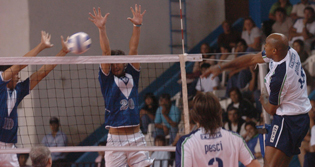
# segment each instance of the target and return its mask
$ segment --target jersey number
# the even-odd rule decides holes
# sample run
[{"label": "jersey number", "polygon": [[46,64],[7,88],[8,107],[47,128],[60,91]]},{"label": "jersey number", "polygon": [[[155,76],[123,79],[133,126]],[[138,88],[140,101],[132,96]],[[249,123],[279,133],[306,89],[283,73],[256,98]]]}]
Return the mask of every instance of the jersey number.
[{"label": "jersey number", "polygon": [[121,110],[125,110],[129,108],[131,109],[135,109],[133,108],[135,107],[133,99],[129,99],[129,100],[124,99],[120,101],[121,106],[120,109]]},{"label": "jersey number", "polygon": [[208,165],[213,165],[215,161],[218,163],[218,167],[223,167],[223,161],[219,158],[216,157],[216,158],[209,159],[211,160],[208,162]]},{"label": "jersey number", "polygon": [[305,74],[304,74],[302,66],[301,67],[301,78],[297,81],[301,84],[300,88],[302,89],[305,83]]}]

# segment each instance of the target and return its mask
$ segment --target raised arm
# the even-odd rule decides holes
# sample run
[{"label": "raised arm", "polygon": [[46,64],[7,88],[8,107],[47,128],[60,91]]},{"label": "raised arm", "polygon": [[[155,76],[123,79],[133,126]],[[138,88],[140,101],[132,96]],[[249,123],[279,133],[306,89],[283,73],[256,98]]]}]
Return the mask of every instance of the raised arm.
[{"label": "raised arm", "polygon": [[[31,90],[45,77],[58,65],[43,65],[41,68],[30,76],[30,90]],[[62,48],[56,56],[65,56],[69,51],[66,45],[67,41],[69,37],[68,36],[65,42],[62,35],[61,38]]]},{"label": "raised arm", "polygon": [[[141,12],[141,5],[139,5],[139,9],[136,3],[135,5],[135,11],[131,6],[130,8],[133,15],[133,18],[128,17],[127,19],[131,21],[133,24],[133,31],[129,44],[129,55],[137,55],[138,53],[138,47],[140,36],[140,32],[143,19],[143,15],[145,14],[146,10],[142,13]],[[140,63],[132,63],[132,64],[136,69],[140,69]]]},{"label": "raised arm", "polygon": [[[111,55],[111,51],[109,43],[109,40],[107,36],[106,29],[106,24],[109,13],[105,14],[104,18],[103,16],[102,16],[100,8],[98,8],[98,12],[97,13],[95,8],[93,8],[94,15],[90,13],[88,14],[92,17],[88,19],[94,23],[97,27],[99,31],[100,44],[102,52],[102,55],[106,55],[107,56]],[[101,64],[101,67],[104,73],[108,74],[110,69],[110,64]]]},{"label": "raised arm", "polygon": [[[34,48],[23,56],[24,57],[35,57],[39,53],[46,48],[49,48],[53,46],[50,42],[50,38],[51,38],[50,34],[47,33],[43,31],[41,31],[41,42]],[[9,80],[27,66],[28,65],[12,65],[12,66],[3,72],[2,75],[3,80],[7,81],[8,80]]]},{"label": "raised arm", "polygon": [[220,65],[213,66],[206,70],[206,72],[200,77],[206,77],[210,75],[211,74],[213,74],[213,78],[217,76],[221,73],[226,70],[236,70],[240,68],[243,68],[248,67],[254,65],[258,63],[264,63],[264,61],[262,57],[262,52],[255,54],[250,54],[238,57],[232,61],[231,62]]}]

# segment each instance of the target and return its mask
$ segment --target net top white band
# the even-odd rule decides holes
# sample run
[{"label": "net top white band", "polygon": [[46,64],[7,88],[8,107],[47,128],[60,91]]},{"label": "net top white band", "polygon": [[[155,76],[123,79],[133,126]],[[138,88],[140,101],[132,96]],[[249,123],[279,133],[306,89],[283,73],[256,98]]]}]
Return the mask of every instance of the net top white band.
[{"label": "net top white band", "polygon": [[[51,152],[89,152],[108,151],[125,151],[123,152],[130,151],[166,151],[175,152],[176,147],[165,146],[161,147],[162,146],[141,147],[138,146],[134,147],[129,147],[131,146],[125,147],[121,147],[103,146],[77,146],[73,147],[48,147]],[[0,154],[4,154],[23,153],[29,153],[31,148],[18,148],[14,149],[2,149],[0,150]]]},{"label": "net top white band", "polygon": [[[55,64],[90,64],[113,63],[152,63],[175,62],[179,62],[179,54],[163,54],[161,55],[134,55],[112,56],[75,56],[55,57],[57,56],[49,57],[0,57],[0,65],[32,65]],[[202,61],[202,54],[186,54],[186,59],[184,60],[193,62]]]}]

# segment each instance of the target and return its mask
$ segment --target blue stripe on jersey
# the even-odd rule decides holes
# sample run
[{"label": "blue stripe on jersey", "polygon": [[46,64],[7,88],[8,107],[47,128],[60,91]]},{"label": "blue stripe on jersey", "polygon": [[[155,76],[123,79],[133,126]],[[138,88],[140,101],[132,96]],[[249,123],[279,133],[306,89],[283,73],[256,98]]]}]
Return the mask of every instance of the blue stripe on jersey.
[{"label": "blue stripe on jersey", "polygon": [[191,136],[192,135],[196,133],[196,132],[200,130],[201,129],[196,129],[198,130],[193,131],[189,134],[182,136],[178,141],[176,145],[176,152],[175,152],[176,154],[175,159],[176,167],[181,167],[182,163],[180,162],[182,162],[182,158],[184,158],[184,152],[182,152],[183,150],[182,146],[184,145]]},{"label": "blue stripe on jersey", "polygon": [[274,73],[271,77],[270,86],[270,93],[269,100],[270,104],[276,105],[280,105],[281,91],[282,93],[283,86],[285,82],[286,78],[286,63],[284,60],[284,62],[277,66]]},{"label": "blue stripe on jersey", "polygon": [[262,52],[262,57],[266,57],[266,51],[264,49]]}]

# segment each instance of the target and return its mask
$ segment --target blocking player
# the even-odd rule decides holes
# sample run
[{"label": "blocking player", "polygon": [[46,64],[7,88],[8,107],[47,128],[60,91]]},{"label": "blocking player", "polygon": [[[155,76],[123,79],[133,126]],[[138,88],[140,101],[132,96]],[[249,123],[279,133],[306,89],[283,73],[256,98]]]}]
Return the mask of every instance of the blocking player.
[{"label": "blocking player", "polygon": [[226,166],[234,167],[239,165],[239,161],[249,167],[259,167],[260,165],[258,161],[254,159],[254,157],[241,136],[234,132],[232,132],[222,129],[222,112],[220,104],[217,98],[212,93],[208,92],[196,95],[193,101],[194,106],[191,112],[191,117],[197,124],[199,128],[191,133],[180,138],[176,147],[176,167],[190,167],[195,166],[202,167],[206,167],[214,165],[221,167]]},{"label": "blocking player", "polygon": [[267,93],[262,92],[260,100],[266,112],[273,116],[273,121],[266,140],[265,161],[265,166],[277,167],[284,166],[288,166],[292,157],[300,153],[299,147],[309,128],[309,118],[308,113],[311,109],[311,105],[307,95],[306,77],[303,69],[301,63],[298,53],[293,49],[288,46],[288,38],[282,34],[274,33],[267,37],[264,51],[253,55],[247,55],[237,58],[230,62],[220,66],[215,66],[209,69],[204,76],[208,76],[211,72],[215,77],[224,70],[235,69],[246,67],[260,63],[269,62],[269,72],[265,77],[265,84],[267,91]]},{"label": "blocking player", "polygon": [[[30,90],[32,90],[50,71],[54,69],[56,65],[44,65],[37,71],[24,81],[19,82],[19,78],[18,73],[28,65],[13,65],[11,66],[0,66],[0,105],[1,103],[0,112],[0,149],[11,148],[15,148],[15,143],[17,143],[18,118],[17,111],[17,107],[24,97],[29,94]],[[50,42],[51,35],[43,31],[41,33],[41,42],[33,49],[22,57],[34,57],[44,49],[49,48],[53,46]],[[0,154],[0,166],[7,167],[15,167],[19,166],[18,160],[16,154]],[[66,45],[68,38],[65,42],[61,36],[62,49],[60,51],[56,56],[65,56],[68,52]]]},{"label": "blocking player", "polygon": [[[140,71],[140,63],[133,63],[129,64],[100,64],[99,80],[105,104],[105,128],[109,129],[109,134],[107,140],[107,146],[144,146],[146,145],[144,137],[140,130],[139,122],[140,124],[138,104],[138,87]],[[106,166],[126,166],[127,164],[132,167],[137,166],[148,166],[153,163],[153,158],[151,160],[147,151],[128,152],[106,151],[105,158]],[[111,50],[106,32],[106,23],[109,13],[102,16],[100,8],[98,8],[98,13],[94,7],[94,15],[90,13],[91,18],[88,18],[99,28],[100,42],[103,55],[107,56],[114,55],[122,55],[125,53],[120,50]],[[140,36],[140,29],[145,11],[141,14],[141,6],[135,5],[135,9],[130,8],[134,18],[128,18],[133,24],[133,32],[129,44],[129,55],[136,55],[138,54],[137,50]]]}]

